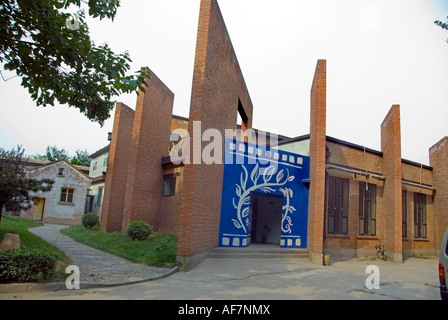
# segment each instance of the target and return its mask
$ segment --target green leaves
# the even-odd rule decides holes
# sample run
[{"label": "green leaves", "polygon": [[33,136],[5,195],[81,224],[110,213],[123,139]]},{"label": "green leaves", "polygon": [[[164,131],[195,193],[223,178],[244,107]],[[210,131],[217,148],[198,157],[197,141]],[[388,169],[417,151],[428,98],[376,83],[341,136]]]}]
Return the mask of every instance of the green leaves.
[{"label": "green leaves", "polygon": [[29,192],[36,192],[41,191],[43,192],[50,191],[53,185],[54,181],[49,179],[43,179],[39,180],[30,178],[27,178],[24,163],[24,150],[21,146],[17,146],[17,151],[14,147],[10,152],[0,148],[0,209],[4,205],[20,208],[28,208],[31,204],[32,197]]},{"label": "green leaves", "polygon": [[90,166],[90,155],[87,150],[79,150],[79,149],[75,151],[75,154],[72,158],[69,154],[64,148],[60,149],[56,146],[47,146],[45,154],[41,155],[41,154],[32,155],[31,158],[41,160],[51,161],[51,162],[63,159],[70,161],[71,164],[85,166],[87,167]]},{"label": "green leaves", "polygon": [[[150,74],[148,67],[128,75],[131,59],[128,52],[115,54],[107,44],[97,46],[91,41],[85,15],[85,11],[82,7],[87,1],[75,0],[36,0],[32,1],[18,0],[5,0],[0,7],[0,26],[2,30],[0,37],[0,63],[4,63],[4,69],[13,71],[22,78],[22,86],[28,89],[31,97],[40,106],[54,105],[56,101],[77,108],[89,119],[102,125],[109,117],[115,105],[114,97],[124,93],[143,91]],[[88,14],[95,18],[107,18],[113,20],[120,4],[120,0],[88,0]],[[65,12],[71,5],[80,8],[74,16]]]},{"label": "green leaves", "polygon": [[443,29],[448,30],[448,23],[445,23],[441,21],[435,21],[434,23],[438,26],[442,28]]},{"label": "green leaves", "polygon": [[[435,21],[434,23],[438,26],[442,28],[443,29],[448,30],[448,22],[446,23],[445,23],[441,21]],[[448,43],[448,38],[447,41]],[[447,18],[448,20],[448,17]]]},{"label": "green leaves", "polygon": [[81,151],[83,150],[79,150],[75,151],[75,156],[70,160],[71,164],[84,166],[89,167],[90,165],[90,155],[87,150]]}]

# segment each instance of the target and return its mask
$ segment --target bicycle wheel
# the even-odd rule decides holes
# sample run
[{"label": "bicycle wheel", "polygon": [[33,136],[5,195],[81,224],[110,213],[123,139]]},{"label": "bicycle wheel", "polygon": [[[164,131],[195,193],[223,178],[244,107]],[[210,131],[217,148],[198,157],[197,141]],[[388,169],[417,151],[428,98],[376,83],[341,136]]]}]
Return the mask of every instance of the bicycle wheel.
[{"label": "bicycle wheel", "polygon": [[378,259],[386,261],[387,259],[387,254],[385,250],[378,250],[377,253],[377,257]]},{"label": "bicycle wheel", "polygon": [[377,253],[377,258],[381,260],[383,259],[382,254],[380,250],[378,250]]}]

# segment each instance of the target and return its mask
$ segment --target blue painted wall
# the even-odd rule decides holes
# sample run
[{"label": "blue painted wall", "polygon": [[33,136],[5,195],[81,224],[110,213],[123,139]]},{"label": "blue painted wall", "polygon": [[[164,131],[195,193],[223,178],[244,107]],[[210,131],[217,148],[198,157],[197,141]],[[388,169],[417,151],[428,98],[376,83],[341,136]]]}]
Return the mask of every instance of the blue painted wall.
[{"label": "blue painted wall", "polygon": [[267,195],[281,195],[283,199],[280,246],[287,248],[307,248],[308,196],[307,181],[309,181],[309,157],[246,143],[239,141],[227,139],[226,145],[221,214],[220,235],[220,247],[245,247],[251,244],[251,193],[263,193]]}]

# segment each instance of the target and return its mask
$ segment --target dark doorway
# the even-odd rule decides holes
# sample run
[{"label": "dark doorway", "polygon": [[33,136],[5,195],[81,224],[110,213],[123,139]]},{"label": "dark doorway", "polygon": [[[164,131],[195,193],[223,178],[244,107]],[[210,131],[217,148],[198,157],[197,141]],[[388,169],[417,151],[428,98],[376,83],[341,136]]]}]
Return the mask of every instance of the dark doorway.
[{"label": "dark doorway", "polygon": [[253,193],[251,199],[251,213],[252,219],[251,242],[254,243],[260,243],[280,245],[283,198],[282,195],[265,194],[257,193]]}]

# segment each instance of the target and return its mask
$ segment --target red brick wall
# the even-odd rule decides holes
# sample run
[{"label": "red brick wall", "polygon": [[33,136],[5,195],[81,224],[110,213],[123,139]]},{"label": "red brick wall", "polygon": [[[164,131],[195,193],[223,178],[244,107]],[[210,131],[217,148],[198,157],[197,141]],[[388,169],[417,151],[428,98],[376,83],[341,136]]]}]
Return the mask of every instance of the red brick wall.
[{"label": "red brick wall", "polygon": [[[384,241],[383,236],[389,226],[386,219],[388,210],[383,203],[384,181],[373,178],[369,178],[369,183],[377,185],[376,215],[377,223],[376,236],[362,236],[358,235],[359,225],[359,183],[364,183],[366,178],[360,175],[356,176],[352,173],[343,172],[338,170],[329,170],[328,175],[348,179],[350,184],[349,201],[349,235],[335,235],[325,234],[324,250],[331,251],[331,256],[349,257],[355,255],[361,257],[374,255],[374,246],[380,241]],[[400,179],[400,190],[407,190],[407,237],[401,239],[403,252],[405,256],[422,253],[427,254],[433,254],[435,245],[434,238],[437,231],[437,219],[434,220],[434,209],[432,198],[433,193],[430,189],[402,184]],[[327,139],[327,145],[330,155],[327,161],[331,164],[364,172],[367,171],[381,176],[385,176],[383,153],[366,148],[364,153],[363,147],[344,142],[336,142],[331,139]],[[418,184],[433,186],[433,169],[428,166],[400,159],[403,180]],[[414,234],[414,193],[427,194],[428,239],[415,239]],[[394,232],[398,229],[399,225],[388,232]],[[395,235],[397,242],[400,236]],[[402,201],[400,196],[396,201]],[[402,232],[400,228],[397,232]]]},{"label": "red brick wall", "polygon": [[171,131],[172,133],[175,129],[179,129],[188,130],[188,119],[185,119],[181,117],[173,116],[171,120]]},{"label": "red brick wall", "polygon": [[445,137],[432,147],[430,149],[430,163],[434,170],[433,177],[436,190],[434,197],[435,225],[435,242],[439,250],[440,248],[444,233],[448,225],[448,137]]},{"label": "red brick wall", "polygon": [[425,185],[433,185],[433,172],[432,168],[425,165],[403,162],[402,167],[402,174],[403,180]]},{"label": "red brick wall", "polygon": [[[168,232],[178,234],[178,229],[179,217],[180,203],[182,195],[183,183],[183,173],[184,169],[183,165],[177,167],[171,164],[164,167],[164,175],[168,175],[172,174],[176,175],[176,181],[175,196],[163,196],[161,197],[158,221],[158,225],[159,229]],[[171,126],[170,131],[172,132],[177,129],[188,131],[188,119],[174,115],[171,120]]]},{"label": "red brick wall", "polygon": [[[433,198],[433,194],[435,194],[432,190],[422,187],[414,186],[404,183],[402,187],[407,193],[407,237],[403,237],[403,252],[406,256],[419,255],[419,254],[432,255],[436,254],[437,241],[435,241],[438,227],[437,221],[435,218],[435,213],[437,212],[434,207]],[[403,181],[408,181],[415,184],[420,184],[435,187],[433,177],[435,171],[430,167],[415,163],[403,162],[402,167],[402,171]],[[427,226],[428,233],[426,239],[421,239],[415,238],[414,229],[414,199],[415,193],[426,194]]]},{"label": "red brick wall", "polygon": [[[226,129],[235,129],[237,123],[238,99],[240,99],[248,117],[248,128],[252,126],[252,104],[232,45],[220,10],[216,0],[201,0],[200,12],[191,102],[188,130],[191,138],[190,160],[199,162],[202,149],[210,142],[194,143],[202,140],[200,136],[193,137],[193,121],[200,121],[201,127],[201,132],[211,128],[219,130],[222,138]],[[218,245],[220,219],[223,173],[224,168],[222,164],[207,165],[203,164],[186,164],[184,171],[184,182],[180,207],[179,226],[178,259],[181,270],[187,270],[199,263],[211,249]],[[221,146],[224,148],[224,138]]]},{"label": "red brick wall", "polygon": [[174,95],[152,71],[151,75],[144,93],[140,92],[137,101],[133,126],[131,151],[127,156],[129,165],[126,188],[126,195],[123,219],[122,230],[126,231],[129,223],[135,220],[144,220],[151,224],[155,229],[159,229],[158,222],[160,203],[163,192],[163,178],[162,157],[168,155],[170,132],[174,99]]},{"label": "red brick wall", "polygon": [[134,110],[119,102],[116,107],[115,114],[112,137],[109,154],[108,164],[108,168],[106,176],[105,189],[101,219],[102,228],[108,231],[122,231],[122,226],[123,215],[125,200],[127,174],[128,172],[129,156],[131,153],[131,146],[134,117]]},{"label": "red brick wall", "polygon": [[383,226],[382,243],[387,247],[390,254],[390,260],[399,262],[402,261],[402,169],[401,144],[400,105],[393,105],[381,126],[381,148],[383,153],[384,175],[387,177],[384,183],[383,202]]},{"label": "red brick wall", "polygon": [[[378,241],[378,237],[370,236],[359,236],[359,183],[365,184],[366,176],[357,175],[339,170],[328,170],[328,175],[349,180],[348,228],[348,235],[339,235],[325,234],[324,249],[334,257],[347,258],[352,258],[358,255],[362,256],[375,254],[374,248]],[[338,166],[363,172],[367,171],[381,176],[383,168],[383,161],[381,152],[371,150],[360,146],[348,145],[327,139],[327,144],[329,155],[327,163]],[[376,185],[377,189],[377,201],[376,205],[377,213],[377,234],[381,234],[382,230],[382,207],[383,181],[378,179],[370,178],[367,183]]]},{"label": "red brick wall", "polygon": [[162,196],[160,204],[158,224],[160,230],[167,232],[178,234],[179,215],[180,203],[182,195],[183,181],[183,175],[184,167],[182,166],[177,167],[177,166],[170,165],[165,168],[164,173],[166,175],[172,174],[176,176],[175,196]]},{"label": "red brick wall", "polygon": [[326,60],[318,60],[311,91],[311,105],[310,128],[310,178],[309,201],[308,234],[308,248],[310,252],[312,261],[318,263],[322,263],[323,247],[324,218],[325,196],[326,149]]},{"label": "red brick wall", "polygon": [[328,161],[329,163],[338,165],[343,166],[347,166],[362,171],[368,171],[372,173],[381,173],[383,170],[383,161],[381,153],[373,151],[367,148],[365,153],[361,146],[353,147],[346,145],[341,144],[334,142],[328,141],[327,144],[330,154]]}]

